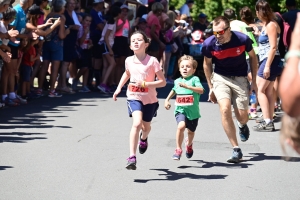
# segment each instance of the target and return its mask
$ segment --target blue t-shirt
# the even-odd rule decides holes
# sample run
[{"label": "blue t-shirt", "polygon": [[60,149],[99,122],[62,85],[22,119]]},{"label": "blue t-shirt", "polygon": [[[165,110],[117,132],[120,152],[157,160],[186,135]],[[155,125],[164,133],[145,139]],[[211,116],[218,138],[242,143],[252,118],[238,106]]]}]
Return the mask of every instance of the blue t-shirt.
[{"label": "blue t-shirt", "polygon": [[92,8],[90,12],[92,19],[92,21],[90,27],[90,36],[92,39],[93,41],[94,37],[96,41],[97,39],[97,43],[101,37],[102,32],[100,31],[102,30],[97,29],[97,25],[101,23],[104,23],[103,17],[101,13],[102,12],[99,12],[93,9]]},{"label": "blue t-shirt", "polygon": [[232,34],[231,39],[228,43],[223,44],[219,44],[215,36],[211,36],[204,41],[202,48],[202,54],[208,58],[212,58],[212,62],[216,65],[215,66],[214,72],[221,75],[226,76],[247,76],[247,69],[248,69],[247,65],[245,52],[250,52],[253,48],[251,39],[246,35],[242,33],[234,31],[231,31]]},{"label": "blue t-shirt", "polygon": [[[20,5],[21,4],[19,4],[14,7],[14,8],[16,11],[16,17],[14,21],[9,25],[11,26],[15,26],[15,29],[19,31],[20,34],[24,34],[25,33],[26,25],[26,16],[25,12]],[[19,46],[19,44],[14,43],[10,41],[9,44],[10,44],[14,46]],[[17,40],[19,40],[18,37]]]}]

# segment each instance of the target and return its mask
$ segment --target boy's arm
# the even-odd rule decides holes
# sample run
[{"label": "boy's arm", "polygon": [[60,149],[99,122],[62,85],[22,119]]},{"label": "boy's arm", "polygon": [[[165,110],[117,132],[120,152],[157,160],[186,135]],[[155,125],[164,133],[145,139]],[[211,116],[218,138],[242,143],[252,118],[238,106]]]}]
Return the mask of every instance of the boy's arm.
[{"label": "boy's arm", "polygon": [[167,110],[169,110],[171,107],[171,103],[170,105],[169,100],[175,96],[176,94],[174,90],[171,90],[169,94],[165,100],[165,105],[164,105]]},{"label": "boy's arm", "polygon": [[194,92],[201,94],[205,93],[204,92],[204,88],[203,88],[196,86],[189,86],[183,83],[179,83],[180,86],[193,91]]}]

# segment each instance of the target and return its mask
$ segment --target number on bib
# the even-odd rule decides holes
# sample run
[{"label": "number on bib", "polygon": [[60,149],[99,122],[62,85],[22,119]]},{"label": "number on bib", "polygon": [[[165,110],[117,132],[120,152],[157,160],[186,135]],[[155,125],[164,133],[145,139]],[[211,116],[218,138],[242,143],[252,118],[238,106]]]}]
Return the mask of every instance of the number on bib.
[{"label": "number on bib", "polygon": [[140,87],[133,85],[135,84],[129,84],[128,87],[128,89],[131,93],[143,95],[147,95],[148,94],[148,90],[150,89],[146,88]]},{"label": "number on bib", "polygon": [[193,105],[194,101],[194,99],[193,95],[177,95],[175,103],[176,106],[189,106]]}]

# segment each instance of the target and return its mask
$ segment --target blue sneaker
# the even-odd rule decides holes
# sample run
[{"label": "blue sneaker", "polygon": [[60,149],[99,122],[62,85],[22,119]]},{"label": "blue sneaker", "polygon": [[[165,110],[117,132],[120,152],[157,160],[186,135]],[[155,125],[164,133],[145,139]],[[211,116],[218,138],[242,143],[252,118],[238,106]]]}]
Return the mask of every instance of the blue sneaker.
[{"label": "blue sneaker", "polygon": [[175,152],[172,157],[173,160],[178,160],[179,161],[181,157],[182,151],[181,149],[176,149]]},{"label": "blue sneaker", "polygon": [[226,161],[229,163],[239,163],[243,156],[242,152],[240,148],[234,148],[233,151],[232,156]]},{"label": "blue sneaker", "polygon": [[191,158],[193,155],[193,142],[189,147],[188,144],[188,138],[187,136],[185,141],[186,149],[186,156],[187,158]]},{"label": "blue sneaker", "polygon": [[244,128],[240,128],[239,126],[239,133],[241,141],[244,142],[248,140],[250,135],[250,132],[248,127],[246,123],[243,127]]},{"label": "blue sneaker", "polygon": [[140,154],[144,154],[146,151],[148,147],[148,144],[147,139],[143,141],[141,140],[142,132],[140,134],[139,148],[139,152]]},{"label": "blue sneaker", "polygon": [[128,170],[136,170],[136,156],[132,156],[128,158],[127,161],[128,161],[126,167]]}]

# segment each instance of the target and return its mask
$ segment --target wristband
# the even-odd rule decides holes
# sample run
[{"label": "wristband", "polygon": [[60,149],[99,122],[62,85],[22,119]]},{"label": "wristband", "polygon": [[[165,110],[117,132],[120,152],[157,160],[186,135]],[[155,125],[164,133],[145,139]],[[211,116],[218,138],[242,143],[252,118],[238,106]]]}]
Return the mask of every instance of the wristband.
[{"label": "wristband", "polygon": [[145,81],[143,81],[142,84],[142,88],[145,88]]},{"label": "wristband", "polygon": [[287,52],[285,56],[285,60],[286,62],[289,58],[293,57],[297,57],[300,58],[300,51],[298,50],[291,50]]}]

